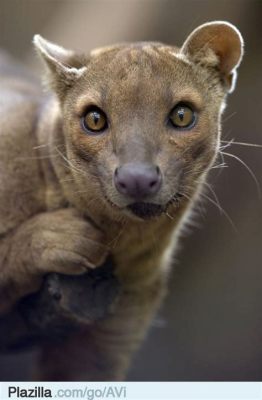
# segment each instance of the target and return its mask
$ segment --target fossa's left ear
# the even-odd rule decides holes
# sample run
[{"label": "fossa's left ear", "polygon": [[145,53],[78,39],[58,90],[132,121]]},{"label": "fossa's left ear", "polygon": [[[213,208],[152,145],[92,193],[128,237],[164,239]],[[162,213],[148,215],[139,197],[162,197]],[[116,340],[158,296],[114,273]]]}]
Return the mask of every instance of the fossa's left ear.
[{"label": "fossa's left ear", "polygon": [[38,53],[44,62],[47,68],[48,75],[47,76],[47,82],[49,86],[56,91],[59,97],[61,98],[68,88],[74,84],[78,78],[82,76],[86,69],[85,62],[84,64],[83,59],[72,51],[71,50],[67,50],[62,47],[52,43],[45,39],[39,35],[35,35],[33,39],[34,44]]},{"label": "fossa's left ear", "polygon": [[192,32],[187,39],[181,49],[181,53],[186,56],[190,60],[204,66],[216,68],[220,73],[228,92],[232,92],[234,90],[236,75],[236,69],[239,65],[243,56],[243,39],[237,28],[228,22],[220,21],[214,21],[216,22],[205,23]]}]

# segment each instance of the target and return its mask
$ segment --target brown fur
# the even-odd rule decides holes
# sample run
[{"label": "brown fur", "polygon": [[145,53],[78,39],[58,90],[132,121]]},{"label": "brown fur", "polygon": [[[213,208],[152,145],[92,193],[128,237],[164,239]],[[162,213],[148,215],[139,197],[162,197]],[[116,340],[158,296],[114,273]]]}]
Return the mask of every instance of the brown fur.
[{"label": "brown fur", "polygon": [[[220,118],[226,94],[231,88],[233,76],[242,56],[242,44],[240,34],[232,25],[217,22],[200,27],[190,35],[181,50],[158,43],[144,43],[121,45],[94,51],[89,57],[79,56],[51,44],[38,36],[35,40],[36,47],[47,65],[47,80],[56,95],[43,97],[39,89],[24,78],[8,79],[6,73],[2,73],[1,84],[0,179],[1,183],[0,206],[0,300],[1,311],[5,312],[22,296],[38,289],[43,275],[49,271],[77,274],[102,263],[109,251],[113,258],[122,287],[122,295],[114,315],[53,348],[44,348],[41,364],[40,379],[112,380],[124,378],[132,354],[144,336],[165,292],[167,274],[179,232],[200,190],[205,177],[217,154],[220,136]],[[144,220],[127,211],[128,199],[118,193],[111,180],[116,167],[129,161],[152,162],[159,166],[164,177],[162,188],[150,201],[163,205],[165,211],[160,216]],[[177,131],[166,125],[166,117],[177,102],[188,101],[199,113],[195,127],[187,131]],[[109,131],[98,136],[88,136],[80,126],[80,119],[89,104],[94,104],[103,109],[110,119]],[[173,201],[177,192],[183,195]]]}]

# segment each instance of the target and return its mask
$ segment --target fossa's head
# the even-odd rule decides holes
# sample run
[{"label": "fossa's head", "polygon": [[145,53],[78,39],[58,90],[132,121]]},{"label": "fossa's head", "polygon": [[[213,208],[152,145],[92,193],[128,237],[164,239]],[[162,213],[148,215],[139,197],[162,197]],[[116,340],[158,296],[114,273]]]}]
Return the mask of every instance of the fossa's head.
[{"label": "fossa's head", "polygon": [[93,200],[108,208],[109,212],[134,218],[144,218],[159,215],[170,207],[176,208],[196,192],[201,178],[207,172],[215,158],[218,150],[220,131],[220,116],[223,109],[226,94],[233,90],[236,76],[236,70],[242,58],[243,44],[241,36],[237,29],[230,24],[223,22],[215,22],[202,25],[190,34],[181,49],[159,43],[140,43],[119,45],[95,50],[88,56],[79,56],[58,46],[54,45],[37,35],[34,40],[36,46],[48,68],[48,83],[58,96],[61,107],[65,145],[62,153],[70,162],[79,193],[87,202]]}]

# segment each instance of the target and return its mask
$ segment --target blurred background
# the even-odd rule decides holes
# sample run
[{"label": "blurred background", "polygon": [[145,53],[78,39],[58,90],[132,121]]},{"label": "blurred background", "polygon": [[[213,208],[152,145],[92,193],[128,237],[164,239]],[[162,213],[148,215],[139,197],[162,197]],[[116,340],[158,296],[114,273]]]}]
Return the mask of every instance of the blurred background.
[{"label": "blurred background", "polygon": [[[169,294],[140,351],[136,356],[127,380],[143,381],[154,380],[159,381],[214,380],[235,381],[241,380],[254,381],[262,378],[262,202],[250,173],[236,158],[225,156],[226,168],[214,169],[208,178],[221,205],[234,223],[236,230],[214,204],[205,199],[196,209],[194,220],[197,225],[184,235],[169,284]],[[41,75],[41,66],[34,53],[31,43],[34,34],[39,33],[48,39],[69,48],[87,51],[99,46],[125,41],[153,40],[180,45],[194,28],[205,22],[213,20],[226,20],[236,25],[242,33],[245,41],[245,56],[240,68],[236,91],[228,98],[228,106],[223,118],[223,140],[262,144],[262,0],[33,0],[0,0],[0,46],[22,61],[37,74]],[[0,380],[29,380],[36,352],[0,356]],[[262,187],[262,148],[233,144],[224,151],[242,159],[252,169]],[[212,202],[216,201],[212,192],[207,193]]]}]

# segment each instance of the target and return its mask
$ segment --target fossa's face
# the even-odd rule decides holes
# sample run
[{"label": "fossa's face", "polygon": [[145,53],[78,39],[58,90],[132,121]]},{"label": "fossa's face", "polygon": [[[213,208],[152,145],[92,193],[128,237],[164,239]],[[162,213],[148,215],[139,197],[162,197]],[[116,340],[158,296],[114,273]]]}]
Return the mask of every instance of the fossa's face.
[{"label": "fossa's face", "polygon": [[145,217],[163,212],[173,203],[178,205],[184,196],[190,196],[197,186],[200,175],[207,170],[215,155],[218,141],[219,114],[222,97],[222,90],[211,91],[206,87],[201,71],[194,71],[191,65],[176,57],[172,50],[153,45],[141,45],[108,51],[97,56],[90,61],[85,72],[66,100],[64,107],[64,119],[68,150],[67,157],[86,173],[81,179],[81,187],[88,187],[91,191],[88,195],[93,195],[90,183],[96,180],[100,187],[100,199],[121,212]]},{"label": "fossa's face", "polygon": [[[72,86],[65,94],[61,95],[64,131],[66,140],[66,156],[74,168],[72,169],[79,191],[79,195],[85,197],[88,203],[92,200],[100,203],[113,212],[133,218],[144,218],[155,217],[171,210],[173,214],[182,203],[190,199],[199,186],[200,179],[207,172],[215,158],[219,144],[220,116],[224,98],[233,76],[224,74],[223,79],[217,67],[211,68],[187,57],[175,48],[156,43],[140,43],[132,45],[125,45],[94,51]],[[199,55],[203,47],[198,48]]]}]

